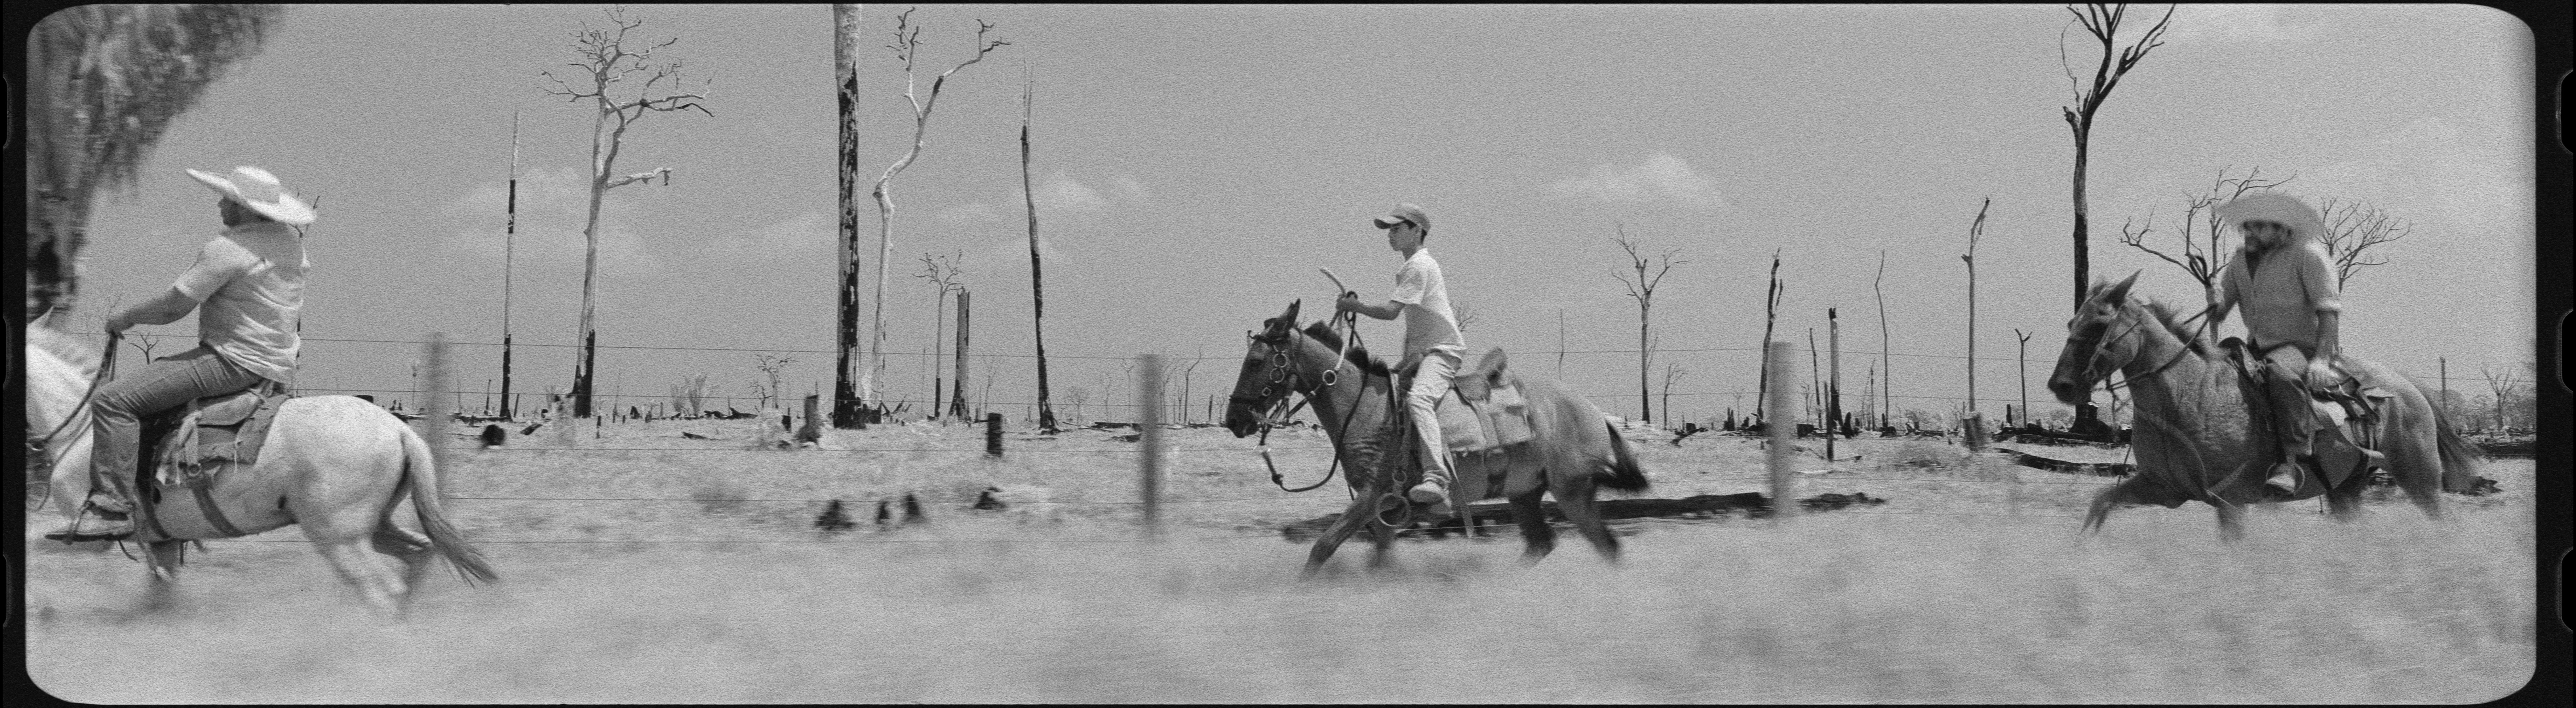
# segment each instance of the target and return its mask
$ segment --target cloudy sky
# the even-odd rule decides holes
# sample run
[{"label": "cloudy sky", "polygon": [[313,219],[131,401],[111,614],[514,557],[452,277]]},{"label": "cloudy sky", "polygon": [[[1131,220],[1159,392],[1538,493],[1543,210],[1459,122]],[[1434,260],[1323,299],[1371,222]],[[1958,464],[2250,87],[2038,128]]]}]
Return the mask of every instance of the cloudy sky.
[{"label": "cloudy sky", "polygon": [[[1120,356],[1210,357],[1193,375],[1194,396],[1224,395],[1249,327],[1302,298],[1311,320],[1333,293],[1319,266],[1382,300],[1399,261],[1367,220],[1399,200],[1420,203],[1436,220],[1429,246],[1471,312],[1470,349],[1504,346],[1526,372],[1563,376],[1617,414],[1635,413],[1637,309],[1613,275],[1626,267],[1613,229],[1681,258],[1654,296],[1659,358],[1689,371],[1672,387],[1674,416],[1697,420],[1752,403],[1768,257],[1778,249],[1786,286],[1778,337],[1827,341],[1827,307],[1841,311],[1846,392],[1861,393],[1881,346],[1876,286],[1883,288],[1898,407],[1948,411],[1966,392],[1966,235],[1982,199],[1994,201],[1978,251],[1978,393],[1987,411],[2017,400],[2015,329],[2029,333],[2032,376],[2046,376],[2071,304],[2069,79],[2060,52],[2085,75],[2100,52],[2061,6],[1410,7],[922,6],[922,80],[968,57],[978,17],[1010,44],[950,78],[919,161],[894,182],[895,264],[888,292],[887,396],[926,398],[934,287],[910,275],[924,252],[963,252],[980,386],[990,365],[994,402],[1034,401],[1028,250],[1017,141],[1023,87],[1034,87],[1036,193],[1046,260],[1048,347],[1059,397],[1080,385],[1093,403],[1125,397]],[[217,227],[208,193],[180,171],[262,165],[318,199],[302,361],[308,391],[408,389],[414,345],[329,340],[500,340],[512,115],[520,120],[520,197],[511,308],[522,392],[570,382],[570,348],[576,328],[591,112],[544,93],[540,72],[574,60],[567,33],[604,20],[604,6],[295,5],[261,54],[237,66],[159,145],[135,189],[96,211],[79,325],[93,331],[106,306],[160,293]],[[2091,153],[2094,273],[2144,271],[2140,292],[2191,304],[2200,295],[2183,271],[2116,242],[2124,220],[2171,224],[2188,194],[2257,166],[2303,197],[2367,200],[2415,226],[2347,287],[2344,339],[2351,351],[2430,380],[2446,356],[2456,389],[2530,358],[2533,274],[2531,34],[2510,15],[2467,6],[2183,6],[2162,45],[2122,81],[2098,116]],[[657,113],[633,127],[616,172],[672,167],[670,182],[617,188],[603,207],[599,326],[602,345],[783,350],[793,392],[830,389],[836,200],[832,33],[828,6],[642,6],[640,37],[675,37],[688,82],[712,81],[711,116]],[[864,7],[862,167],[867,182],[902,154],[913,127],[901,67],[884,45],[903,6]],[[701,373],[730,396],[755,377],[752,352],[603,348],[602,390],[657,397],[682,376]],[[462,346],[456,376],[471,389],[498,375],[498,346]],[[1368,322],[1364,336],[1390,352],[1402,338],[1397,323]],[[157,328],[175,349],[195,331],[188,320]],[[876,208],[861,223],[873,245]]]}]

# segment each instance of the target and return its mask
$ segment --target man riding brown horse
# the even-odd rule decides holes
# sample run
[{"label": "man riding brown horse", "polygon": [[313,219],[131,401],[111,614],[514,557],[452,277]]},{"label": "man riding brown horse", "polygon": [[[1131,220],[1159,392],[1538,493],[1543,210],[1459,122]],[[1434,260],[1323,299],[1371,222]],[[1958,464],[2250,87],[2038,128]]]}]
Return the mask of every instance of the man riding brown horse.
[{"label": "man riding brown horse", "polygon": [[2261,383],[2262,395],[2247,397],[2258,418],[2268,420],[2278,446],[2278,461],[2266,483],[2286,494],[2295,494],[2303,477],[2317,473],[2312,437],[2320,427],[2310,400],[2344,379],[2338,370],[2340,302],[2335,269],[2322,241],[2323,224],[2316,211],[2294,197],[2272,191],[2245,195],[2218,208],[2218,217],[2236,224],[2243,234],[2242,245],[2220,274],[2217,300],[2208,310],[2213,328],[2233,310],[2244,313],[2249,352],[2257,358],[2256,377]]}]

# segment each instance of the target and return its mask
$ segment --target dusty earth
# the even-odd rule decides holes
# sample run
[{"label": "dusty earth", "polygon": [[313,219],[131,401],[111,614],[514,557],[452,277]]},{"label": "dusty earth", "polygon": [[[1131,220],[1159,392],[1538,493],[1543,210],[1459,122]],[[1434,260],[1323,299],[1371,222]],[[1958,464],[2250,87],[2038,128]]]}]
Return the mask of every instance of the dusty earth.
[{"label": "dusty earth", "polygon": [[[1564,527],[1556,555],[1521,566],[1516,537],[1405,541],[1383,569],[1366,569],[1366,544],[1346,545],[1321,579],[1297,581],[1306,546],[1283,539],[1282,526],[1340,510],[1343,483],[1300,495],[1273,488],[1249,442],[1209,428],[1172,431],[1160,536],[1139,531],[1137,444],[1085,429],[1047,439],[1014,431],[1003,459],[984,458],[980,429],[917,424],[835,434],[834,450],[754,450],[751,421],[664,421],[511,437],[508,448],[474,451],[462,425],[442,469],[450,514],[502,572],[501,583],[470,587],[441,567],[422,586],[406,622],[374,619],[290,527],[192,552],[175,610],[142,613],[143,569],[112,549],[28,542],[29,671],[41,687],[68,700],[108,703],[511,702],[2480,702],[2516,691],[2533,673],[2532,461],[2495,459],[2482,470],[2505,490],[2485,497],[2444,496],[2448,518],[2430,522],[2401,499],[2376,495],[2359,523],[2330,522],[2313,501],[2257,508],[2242,544],[2220,545],[2207,507],[2122,509],[2095,537],[2076,533],[2085,503],[2109,478],[2034,470],[1926,439],[1843,442],[1841,461],[1802,457],[1801,495],[1860,492],[1888,503],[1793,517],[1623,520],[1624,560],[1612,567]],[[1675,446],[1641,430],[1637,450],[1660,499],[1764,491],[1763,454],[1748,439],[1700,435]],[[1311,484],[1329,460],[1319,433],[1284,430],[1270,439],[1291,485]],[[2007,446],[2075,461],[2120,462],[2120,449]],[[856,528],[827,535],[812,523],[830,499],[841,499]],[[1016,505],[1000,512],[968,508],[992,484]],[[924,520],[902,524],[904,493],[923,502]],[[59,522],[51,509],[30,516],[29,531]],[[874,523],[877,502],[891,500],[892,523]]]}]

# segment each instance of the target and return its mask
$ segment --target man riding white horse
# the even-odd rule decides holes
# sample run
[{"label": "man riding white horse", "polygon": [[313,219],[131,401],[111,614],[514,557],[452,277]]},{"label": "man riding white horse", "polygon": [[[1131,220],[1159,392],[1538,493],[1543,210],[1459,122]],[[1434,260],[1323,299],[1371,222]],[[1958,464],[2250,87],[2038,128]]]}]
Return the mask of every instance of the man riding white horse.
[{"label": "man riding white horse", "polygon": [[292,383],[300,341],[295,326],[300,315],[307,260],[299,227],[313,222],[317,214],[305,203],[287,192],[277,178],[260,168],[242,166],[223,176],[191,169],[186,172],[221,195],[219,210],[225,231],[202,247],[195,262],[164,294],[109,316],[104,329],[113,334],[137,324],[166,324],[199,312],[199,347],[147,363],[143,369],[99,384],[92,399],[94,442],[91,493],[73,524],[44,536],[63,541],[112,540],[131,537],[142,418],[201,398],[269,386],[282,390]]},{"label": "man riding white horse", "polygon": [[2322,393],[2342,379],[2335,364],[2339,357],[2339,290],[2334,267],[2321,239],[2324,227],[2317,212],[2296,198],[2271,191],[2245,195],[2218,208],[2219,218],[2236,224],[2243,233],[2242,245],[2220,275],[2218,298],[2209,311],[2213,328],[2234,309],[2244,313],[2249,351],[2259,359],[2263,396],[2248,398],[2251,406],[2267,406],[2279,457],[2266,484],[2293,495],[2304,476],[2316,473],[2312,439],[2319,427],[2311,406],[2312,392]]}]

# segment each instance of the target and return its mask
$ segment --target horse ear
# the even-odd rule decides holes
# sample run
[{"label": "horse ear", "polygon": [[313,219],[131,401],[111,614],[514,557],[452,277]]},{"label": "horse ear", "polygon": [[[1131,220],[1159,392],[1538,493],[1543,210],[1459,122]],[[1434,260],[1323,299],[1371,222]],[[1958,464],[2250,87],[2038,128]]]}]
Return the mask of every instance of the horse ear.
[{"label": "horse ear", "polygon": [[2118,302],[2126,298],[2135,282],[2142,273],[2144,269],[2139,269],[2113,287],[2105,295],[2107,302]]},{"label": "horse ear", "polygon": [[1291,326],[1295,323],[1302,304],[1302,298],[1291,302],[1284,312],[1280,319],[1284,322]]}]

